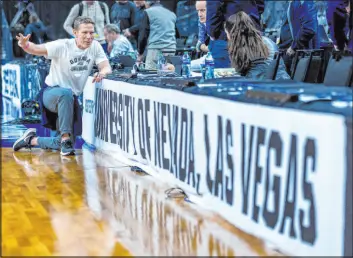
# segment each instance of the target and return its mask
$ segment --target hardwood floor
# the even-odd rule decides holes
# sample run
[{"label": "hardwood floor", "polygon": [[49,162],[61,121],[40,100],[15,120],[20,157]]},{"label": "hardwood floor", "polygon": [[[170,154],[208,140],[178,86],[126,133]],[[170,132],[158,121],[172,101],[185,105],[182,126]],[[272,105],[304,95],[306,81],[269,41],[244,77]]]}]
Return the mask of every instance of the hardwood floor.
[{"label": "hardwood floor", "polygon": [[195,205],[176,199],[166,199],[164,191],[170,187],[146,175],[134,173],[127,167],[101,153],[92,153],[85,149],[79,150],[76,156],[62,158],[59,153],[36,149],[29,151],[13,153],[12,149],[3,148],[1,153],[2,169],[2,256],[28,255],[33,256],[48,255],[93,256],[186,255],[194,255],[241,256],[246,255],[259,256],[277,254],[268,250],[261,241],[240,231],[227,223],[219,217],[202,210]]}]

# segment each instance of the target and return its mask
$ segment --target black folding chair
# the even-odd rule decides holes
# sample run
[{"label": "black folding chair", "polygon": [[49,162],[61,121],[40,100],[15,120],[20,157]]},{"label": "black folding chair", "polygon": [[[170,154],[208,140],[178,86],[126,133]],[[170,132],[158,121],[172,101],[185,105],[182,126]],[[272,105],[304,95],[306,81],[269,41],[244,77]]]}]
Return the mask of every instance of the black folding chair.
[{"label": "black folding chair", "polygon": [[311,83],[318,83],[322,82],[322,78],[320,78],[320,71],[322,70],[324,62],[324,50],[298,50],[293,61],[291,78],[296,81]]},{"label": "black folding chair", "polygon": [[276,52],[274,56],[274,58],[271,62],[268,68],[266,75],[266,79],[273,80],[275,80],[277,75],[278,70],[281,58],[283,54],[283,52]]},{"label": "black folding chair", "polygon": [[346,52],[334,51],[331,57],[327,67],[324,81],[324,85],[329,86],[348,86],[353,87],[353,54],[350,52]]}]

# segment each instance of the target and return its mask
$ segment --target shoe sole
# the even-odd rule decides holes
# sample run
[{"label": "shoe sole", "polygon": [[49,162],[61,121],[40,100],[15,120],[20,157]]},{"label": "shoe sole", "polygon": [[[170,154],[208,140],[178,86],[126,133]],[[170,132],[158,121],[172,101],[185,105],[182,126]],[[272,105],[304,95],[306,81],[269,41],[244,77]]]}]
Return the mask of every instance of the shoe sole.
[{"label": "shoe sole", "polygon": [[13,145],[13,151],[15,151],[14,146],[28,136],[28,134],[32,132],[36,133],[36,129],[34,128],[29,128],[31,129],[27,129],[24,133]]},{"label": "shoe sole", "polygon": [[70,151],[72,152],[67,152],[65,153],[61,152],[59,153],[63,156],[75,155],[75,151]]}]

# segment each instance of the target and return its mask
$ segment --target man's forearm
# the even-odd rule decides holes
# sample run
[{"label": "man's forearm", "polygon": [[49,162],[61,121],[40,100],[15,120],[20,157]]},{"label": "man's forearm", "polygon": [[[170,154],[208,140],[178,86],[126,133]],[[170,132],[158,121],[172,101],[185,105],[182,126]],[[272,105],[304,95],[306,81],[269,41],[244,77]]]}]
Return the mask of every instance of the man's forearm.
[{"label": "man's forearm", "polygon": [[112,70],[110,66],[106,66],[102,68],[99,72],[101,74],[105,76],[112,73]]},{"label": "man's forearm", "polygon": [[24,46],[18,45],[27,53],[33,55],[37,55],[41,56],[46,55],[46,50],[44,45],[37,45],[31,42],[27,42]]}]

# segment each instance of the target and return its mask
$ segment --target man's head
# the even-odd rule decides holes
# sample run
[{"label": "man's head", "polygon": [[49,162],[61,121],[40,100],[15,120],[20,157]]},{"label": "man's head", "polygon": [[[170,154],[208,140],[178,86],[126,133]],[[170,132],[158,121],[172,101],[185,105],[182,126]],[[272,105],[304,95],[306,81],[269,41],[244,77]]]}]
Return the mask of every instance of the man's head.
[{"label": "man's head", "polygon": [[75,36],[78,47],[85,49],[89,47],[92,43],[94,38],[94,23],[92,19],[88,17],[84,16],[78,16],[74,21],[73,28],[73,32]]},{"label": "man's head", "polygon": [[120,30],[118,26],[114,24],[106,24],[104,28],[104,35],[107,42],[110,43],[116,40],[119,36],[121,31]]},{"label": "man's head", "polygon": [[199,20],[201,23],[205,23],[206,21],[206,1],[196,1],[196,9],[198,13]]},{"label": "man's head", "polygon": [[140,7],[145,5],[146,3],[146,1],[142,0],[135,0],[134,2],[136,6],[136,7]]}]

